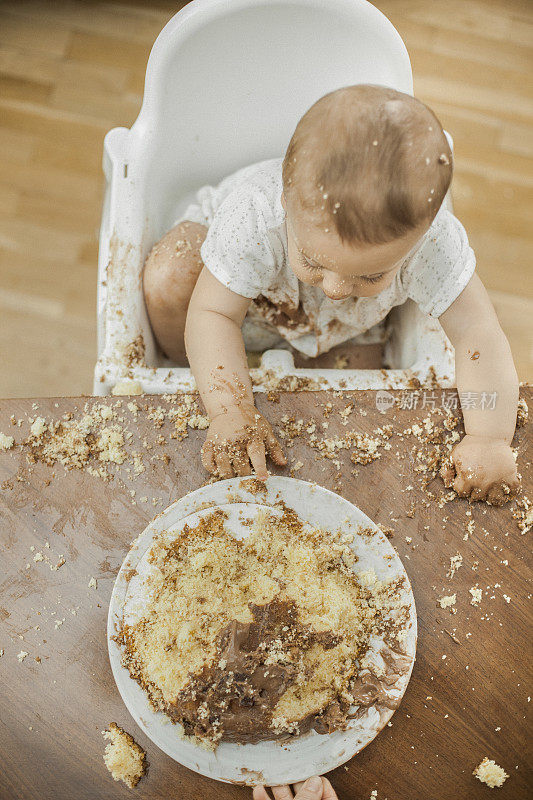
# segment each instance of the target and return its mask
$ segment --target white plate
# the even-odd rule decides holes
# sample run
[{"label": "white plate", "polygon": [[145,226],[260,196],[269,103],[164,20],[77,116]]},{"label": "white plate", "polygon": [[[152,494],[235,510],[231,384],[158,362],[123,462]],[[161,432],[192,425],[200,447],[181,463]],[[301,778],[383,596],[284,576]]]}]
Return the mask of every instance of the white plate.
[{"label": "white plate", "polygon": [[[186,522],[194,525],[202,514],[217,506],[223,506],[230,515],[227,526],[238,539],[246,536],[249,528],[241,524],[241,519],[253,517],[261,506],[272,506],[282,501],[297,512],[301,520],[330,531],[357,532],[365,528],[365,536],[356,535],[351,546],[358,558],[355,569],[357,573],[373,569],[379,580],[404,579],[400,593],[401,604],[410,608],[403,648],[412,660],[410,669],[401,676],[393,688],[394,694],[398,699],[402,697],[409,681],[415,657],[417,632],[416,611],[410,583],[398,555],[380,529],[354,505],[334,493],[314,484],[285,477],[269,477],[264,491],[257,491],[258,482],[239,478],[219,482],[200,488],[174,503],[154,519],[137,539],[124,561],[116,580],[111,598],[108,619],[108,645],[112,671],[120,693],[131,715],[151,740],[166,753],[184,766],[213,779],[245,785],[265,784],[274,785],[293,783],[316,773],[323,774],[346,762],[373,740],[393,714],[392,710],[379,713],[375,707],[369,707],[364,715],[350,721],[348,729],[324,735],[312,731],[287,743],[265,741],[252,744],[222,743],[212,752],[179,735],[179,729],[169,721],[165,714],[153,710],[146,695],[121,664],[121,649],[113,639],[124,615],[132,623],[142,603],[142,576],[146,566],[146,555],[156,534],[161,531],[178,531]],[[382,642],[374,641],[370,649],[378,653]],[[132,569],[140,573],[128,581]]]}]

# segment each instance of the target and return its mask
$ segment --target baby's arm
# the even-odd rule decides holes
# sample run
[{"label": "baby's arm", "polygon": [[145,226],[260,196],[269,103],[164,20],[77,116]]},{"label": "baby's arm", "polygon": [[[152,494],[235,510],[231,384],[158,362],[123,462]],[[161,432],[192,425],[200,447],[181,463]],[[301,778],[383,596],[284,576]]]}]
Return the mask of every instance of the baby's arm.
[{"label": "baby's arm", "polygon": [[240,296],[225,287],[204,267],[199,276],[189,304],[185,332],[185,342],[188,359],[210,420],[210,425],[206,441],[202,449],[202,462],[208,471],[223,478],[250,474],[250,461],[260,480],[267,477],[265,449],[276,464],[283,465],[286,460],[267,420],[260,415],[255,407],[241,328],[250,300]]},{"label": "baby's arm", "polygon": [[[480,279],[474,274],[469,283],[447,311],[442,314],[440,321],[455,350],[456,378],[458,393],[475,392],[478,400],[475,409],[462,404],[466,435],[451,453],[451,464],[441,472],[447,486],[452,486],[460,496],[469,496],[473,500],[486,499],[495,505],[504,502],[506,493],[517,490],[519,486],[516,465],[510,445],[515,430],[518,398],[518,380],[509,344],[499,324],[494,308]],[[481,408],[478,402],[483,392],[487,396],[496,393],[495,407]]]}]

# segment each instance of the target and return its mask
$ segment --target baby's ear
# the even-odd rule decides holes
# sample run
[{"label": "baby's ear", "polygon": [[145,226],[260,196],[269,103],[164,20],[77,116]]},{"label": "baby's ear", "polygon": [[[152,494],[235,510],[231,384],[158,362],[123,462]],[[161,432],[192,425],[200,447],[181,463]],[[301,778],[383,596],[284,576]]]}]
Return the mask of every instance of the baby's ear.
[{"label": "baby's ear", "polygon": [[286,211],[286,202],[283,190],[282,192],[281,197],[281,203],[284,210]]}]

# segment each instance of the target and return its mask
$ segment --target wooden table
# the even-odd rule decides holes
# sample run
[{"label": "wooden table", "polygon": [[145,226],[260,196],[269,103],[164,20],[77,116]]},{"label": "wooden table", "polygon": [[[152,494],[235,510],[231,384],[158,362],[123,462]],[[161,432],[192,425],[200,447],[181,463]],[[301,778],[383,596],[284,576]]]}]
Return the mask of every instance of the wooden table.
[{"label": "wooden table", "polygon": [[[251,789],[212,782],[178,765],[157,749],[133,723],[116,689],[107,656],[106,615],[114,578],[131,542],[156,512],[206,481],[198,456],[204,432],[192,429],[182,442],[169,438],[171,422],[149,408],[162,407],[164,416],[174,401],[145,397],[107,399],[132,433],[126,445],[127,452],[140,451],[145,470],[137,474],[129,454],[122,465],[110,465],[111,480],[81,470],[28,462],[28,418],[58,419],[68,411],[77,418],[100,401],[86,398],[0,401],[0,431],[15,436],[15,448],[0,454],[0,540],[1,544],[0,609],[0,750],[0,798],[91,800],[125,797],[200,800],[224,800],[251,797]],[[485,756],[492,758],[511,775],[496,796],[516,800],[528,797],[527,746],[528,675],[527,574],[528,541],[518,526],[516,501],[500,509],[449,498],[438,477],[425,488],[417,454],[428,455],[433,445],[419,442],[425,435],[404,433],[414,423],[443,424],[438,391],[436,409],[395,407],[380,415],[373,392],[334,394],[303,392],[259,397],[258,404],[273,423],[287,431],[291,419],[316,422],[318,441],[354,430],[371,433],[381,426],[392,424],[392,437],[377,439],[379,457],[365,465],[352,463],[353,446],[337,451],[340,468],[309,443],[309,433],[295,437],[287,451],[298,478],[313,480],[342,493],[377,522],[394,530],[392,541],[403,560],[413,585],[419,618],[418,652],[413,676],[399,711],[369,747],[329,776],[341,800],[367,800],[376,788],[378,800],[468,800],[489,797],[490,790],[472,777],[472,771]],[[105,743],[100,732],[113,720],[126,729],[146,751],[151,768],[133,793],[111,779],[101,759]],[[516,438],[525,496],[532,496],[532,439],[531,422],[517,431]],[[437,600],[455,594],[457,604],[443,610]],[[450,558],[460,554],[463,563],[450,578]],[[471,587],[483,589],[481,604],[472,605]],[[531,407],[532,389],[521,392]],[[347,417],[340,414],[350,402],[354,407]],[[29,653],[20,663],[16,655],[23,651]]]}]

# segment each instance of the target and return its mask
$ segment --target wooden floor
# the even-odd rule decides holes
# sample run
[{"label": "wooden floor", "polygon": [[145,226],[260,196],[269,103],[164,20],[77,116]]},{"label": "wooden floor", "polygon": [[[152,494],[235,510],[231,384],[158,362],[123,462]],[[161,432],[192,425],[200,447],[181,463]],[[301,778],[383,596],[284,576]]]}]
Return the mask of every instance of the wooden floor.
[{"label": "wooden floor", "polygon": [[[91,391],[91,376],[95,358],[95,316],[97,241],[103,183],[101,172],[102,140],[107,130],[118,125],[131,126],[140,108],[147,55],[157,34],[180,4],[168,2],[97,2],[4,0],[0,7],[0,358],[0,396],[73,395]],[[455,140],[456,170],[453,190],[456,213],[465,224],[478,257],[479,273],[491,292],[502,323],[510,339],[521,379],[533,380],[533,271],[530,264],[533,247],[533,140],[530,133],[533,113],[533,9],[529,0],[380,0],[375,4],[392,20],[404,39],[412,59],[416,94],[433,108]]]}]

